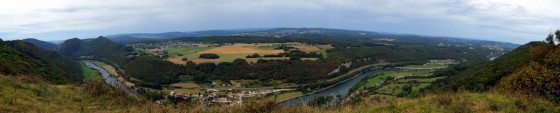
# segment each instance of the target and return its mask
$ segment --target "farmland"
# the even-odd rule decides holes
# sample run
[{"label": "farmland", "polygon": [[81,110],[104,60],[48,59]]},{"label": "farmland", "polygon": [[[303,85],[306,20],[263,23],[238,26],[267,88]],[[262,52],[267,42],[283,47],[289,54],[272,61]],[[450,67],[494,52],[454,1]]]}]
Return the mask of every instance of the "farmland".
[{"label": "farmland", "polygon": [[[141,50],[149,54],[165,53],[169,56],[166,59],[171,62],[178,64],[186,64],[187,61],[191,61],[197,64],[211,62],[209,63],[231,62],[239,58],[245,59],[249,63],[256,63],[259,59],[268,60],[288,60],[290,57],[271,57],[249,58],[245,58],[249,55],[258,54],[262,56],[267,55],[275,55],[285,53],[285,50],[278,48],[283,45],[292,47],[295,49],[305,52],[314,52],[318,54],[322,54],[324,58],[327,57],[326,50],[334,48],[330,45],[311,45],[300,43],[256,43],[252,44],[244,43],[235,43],[233,44],[198,44],[195,46],[180,47],[160,48]],[[199,55],[208,53],[211,54],[217,54],[220,58],[218,59],[207,59],[199,58]],[[316,60],[319,58],[300,58],[303,60]]]}]

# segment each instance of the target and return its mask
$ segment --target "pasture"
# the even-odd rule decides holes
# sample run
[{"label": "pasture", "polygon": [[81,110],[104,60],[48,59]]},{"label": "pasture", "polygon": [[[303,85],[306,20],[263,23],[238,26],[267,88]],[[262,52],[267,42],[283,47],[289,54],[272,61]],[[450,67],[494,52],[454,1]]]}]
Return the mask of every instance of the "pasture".
[{"label": "pasture", "polygon": [[296,98],[304,95],[303,94],[303,93],[299,91],[295,91],[297,92],[288,92],[280,94],[276,96],[276,101],[279,102],[280,102],[294,98]]}]

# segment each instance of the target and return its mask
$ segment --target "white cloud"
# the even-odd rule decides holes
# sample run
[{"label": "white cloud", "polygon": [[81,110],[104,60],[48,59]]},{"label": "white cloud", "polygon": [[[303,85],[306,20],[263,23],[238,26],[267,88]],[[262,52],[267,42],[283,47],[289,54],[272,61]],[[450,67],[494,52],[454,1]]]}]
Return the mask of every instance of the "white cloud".
[{"label": "white cloud", "polygon": [[366,30],[461,37],[515,42],[522,43],[532,40],[540,40],[551,28],[557,28],[560,23],[560,14],[554,11],[560,11],[560,7],[555,7],[560,1],[552,0],[453,0],[446,1],[438,0],[300,0],[111,0],[0,0],[0,33],[0,37],[11,39],[33,36],[45,36],[35,38],[54,39],[76,37],[92,37],[90,36],[132,32],[154,32],[241,28],[270,27],[323,27]]}]

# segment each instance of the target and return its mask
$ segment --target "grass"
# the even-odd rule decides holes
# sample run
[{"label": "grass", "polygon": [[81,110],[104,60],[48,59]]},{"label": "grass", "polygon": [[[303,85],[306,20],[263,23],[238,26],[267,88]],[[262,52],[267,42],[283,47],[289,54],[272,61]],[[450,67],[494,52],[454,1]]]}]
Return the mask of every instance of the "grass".
[{"label": "grass", "polygon": [[81,63],[80,64],[82,71],[82,73],[85,79],[100,79],[102,78],[98,73],[97,71],[86,66],[85,64]]},{"label": "grass", "polygon": [[[370,87],[375,85],[381,83],[381,81],[384,81],[387,77],[391,77],[406,76],[419,75],[423,75],[427,73],[423,72],[410,72],[392,71],[379,71],[369,76],[373,76],[375,77],[370,77],[366,78],[366,81],[364,85],[358,86],[359,88],[357,89],[365,89],[366,87]],[[358,85],[360,85],[359,83]]]},{"label": "grass", "polygon": [[540,113],[547,112],[560,112],[560,107],[556,104],[539,97],[530,97],[528,96],[488,92],[482,93],[460,92],[433,94],[427,94],[417,98],[413,98],[409,99],[405,98],[374,101],[363,101],[356,104],[343,104],[337,107],[312,107],[304,105],[300,106],[284,106],[267,101],[244,101],[244,106],[218,107],[198,105],[190,106],[181,105],[173,106],[156,104],[153,102],[142,100],[138,101],[131,98],[127,98],[124,92],[117,91],[100,81],[95,82],[87,81],[83,84],[52,85],[38,78],[30,76],[24,76],[16,77],[0,75],[0,112],[26,112],[69,113],[84,112],[88,113],[97,112],[124,112],[145,113],[178,112],[191,113],[208,112],[212,113],[217,112],[251,112],[292,113],[388,113],[400,112],[417,113],[435,112],[437,113],[458,112],[500,112],[513,113],[536,112]]},{"label": "grass", "polygon": [[[112,88],[101,81],[97,82],[90,82],[86,81],[84,85],[75,84],[61,85],[53,85],[32,76],[27,76],[13,77],[0,75],[0,112],[45,112],[49,113],[94,112],[126,112],[132,109],[153,111],[157,110],[157,107],[152,105],[151,103],[140,102],[128,97],[127,98],[125,93],[117,91],[111,91]],[[152,108],[155,110],[150,110]]]},{"label": "grass", "polygon": [[401,92],[402,92],[402,87],[406,84],[395,84],[394,83],[384,86],[377,90],[375,92],[383,94],[396,95]]},{"label": "grass", "polygon": [[279,95],[276,97],[276,101],[280,102],[294,98],[299,97],[303,95],[303,93],[299,91],[295,92],[291,92],[283,93]]}]

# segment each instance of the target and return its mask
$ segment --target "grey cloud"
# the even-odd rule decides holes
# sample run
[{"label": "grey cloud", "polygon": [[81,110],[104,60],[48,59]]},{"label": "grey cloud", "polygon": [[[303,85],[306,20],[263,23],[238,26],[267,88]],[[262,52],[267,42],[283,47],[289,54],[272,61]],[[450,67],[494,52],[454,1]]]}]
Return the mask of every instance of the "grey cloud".
[{"label": "grey cloud", "polygon": [[[193,31],[198,30],[244,28],[269,27],[322,27],[404,33],[472,38],[523,43],[533,40],[541,40],[541,35],[545,36],[549,29],[557,27],[559,23],[560,15],[543,13],[538,5],[526,5],[517,1],[497,0],[451,0],[447,1],[437,0],[303,0],[127,0],[109,1],[96,0],[87,2],[70,0],[60,0],[64,5],[52,8],[22,9],[12,12],[2,12],[0,7],[0,20],[6,20],[0,23],[0,32],[8,32],[0,37],[15,38],[22,38],[19,36],[46,36],[37,38],[51,39],[60,38],[83,37],[95,37],[91,34],[102,35],[137,32]],[[552,0],[545,0],[537,2],[555,2]],[[551,9],[559,9],[549,6],[541,6]],[[65,35],[51,35],[57,33]],[[64,34],[71,31],[71,34]]]}]

